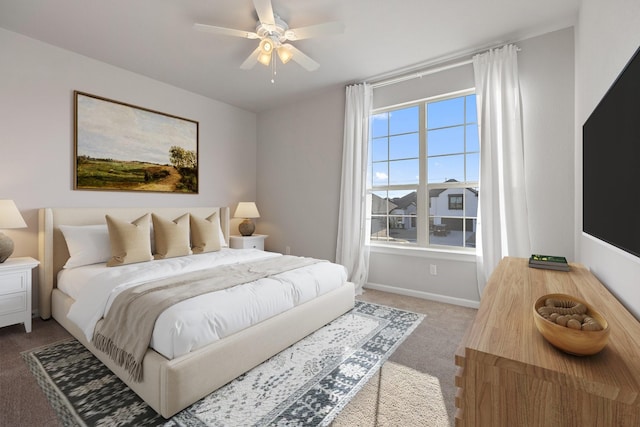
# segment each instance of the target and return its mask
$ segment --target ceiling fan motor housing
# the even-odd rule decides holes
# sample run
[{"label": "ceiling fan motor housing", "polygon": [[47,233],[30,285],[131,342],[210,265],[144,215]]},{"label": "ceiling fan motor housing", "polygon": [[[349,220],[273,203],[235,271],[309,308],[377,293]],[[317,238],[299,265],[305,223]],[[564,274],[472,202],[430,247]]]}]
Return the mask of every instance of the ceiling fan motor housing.
[{"label": "ceiling fan motor housing", "polygon": [[289,28],[286,22],[279,17],[278,15],[274,14],[274,25],[269,24],[259,23],[256,28],[256,32],[261,40],[268,39],[272,41],[274,49],[280,47],[282,43],[286,41],[287,37],[286,33]]}]

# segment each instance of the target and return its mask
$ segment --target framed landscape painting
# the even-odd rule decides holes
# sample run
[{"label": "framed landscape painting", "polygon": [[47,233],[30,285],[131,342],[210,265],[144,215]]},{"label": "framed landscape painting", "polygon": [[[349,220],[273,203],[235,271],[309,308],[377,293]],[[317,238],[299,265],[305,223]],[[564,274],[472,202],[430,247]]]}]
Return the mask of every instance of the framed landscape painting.
[{"label": "framed landscape painting", "polygon": [[74,90],[75,130],[74,134],[75,148],[75,177],[74,190],[134,191],[198,194],[198,154],[199,122],[80,92]]}]

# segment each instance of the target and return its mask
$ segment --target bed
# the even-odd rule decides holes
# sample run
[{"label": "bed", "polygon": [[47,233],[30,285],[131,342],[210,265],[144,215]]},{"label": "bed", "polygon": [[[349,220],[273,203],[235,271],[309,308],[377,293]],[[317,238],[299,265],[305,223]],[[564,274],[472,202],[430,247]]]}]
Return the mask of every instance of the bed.
[{"label": "bed", "polygon": [[[104,224],[105,214],[123,221],[132,221],[148,213],[170,220],[188,213],[193,217],[207,218],[217,214],[222,244],[228,242],[229,226],[229,209],[225,207],[208,207],[178,208],[163,207],[159,208],[43,208],[39,210],[39,252],[41,265],[39,271],[39,312],[42,319],[54,318],[158,413],[168,418],[348,311],[354,306],[354,286],[344,279],[336,286],[325,289],[317,295],[239,330],[183,354],[165,356],[152,348],[145,348],[141,366],[141,380],[133,379],[129,371],[115,362],[105,353],[97,349],[85,330],[67,316],[74,306],[75,300],[57,286],[59,274],[71,259],[62,228]],[[287,272],[289,281],[311,274],[303,268],[315,268],[314,265]],[[255,249],[244,250],[223,248],[220,253],[250,251],[256,257]],[[205,254],[174,257],[182,263]],[[149,261],[148,266],[174,261],[167,260]],[[340,267],[326,261],[324,265]],[[118,266],[113,269],[123,269],[128,266]],[[81,275],[70,281],[78,281]],[[98,326],[105,320],[99,320]],[[136,268],[146,264],[140,263]]]}]

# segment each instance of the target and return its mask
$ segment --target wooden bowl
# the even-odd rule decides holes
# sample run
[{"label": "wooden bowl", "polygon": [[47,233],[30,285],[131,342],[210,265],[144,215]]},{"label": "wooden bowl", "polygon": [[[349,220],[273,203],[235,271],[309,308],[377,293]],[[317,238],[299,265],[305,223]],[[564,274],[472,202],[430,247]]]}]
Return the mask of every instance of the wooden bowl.
[{"label": "wooden bowl", "polygon": [[[592,355],[598,353],[606,346],[610,332],[608,323],[604,317],[599,313],[589,304],[575,297],[564,294],[548,294],[539,298],[535,303],[533,307],[534,320],[537,328],[544,338],[555,347],[567,353],[578,356]],[[544,306],[548,298],[563,300],[568,300],[584,304],[587,308],[587,314],[599,322],[603,329],[598,331],[590,331],[574,329],[560,325],[545,318],[538,313],[538,308]]]}]

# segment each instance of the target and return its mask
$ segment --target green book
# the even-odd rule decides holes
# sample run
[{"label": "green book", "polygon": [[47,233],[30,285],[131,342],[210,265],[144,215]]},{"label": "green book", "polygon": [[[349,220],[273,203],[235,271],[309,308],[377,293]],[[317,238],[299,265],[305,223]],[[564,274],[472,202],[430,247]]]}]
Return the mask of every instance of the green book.
[{"label": "green book", "polygon": [[566,258],[562,256],[545,255],[537,254],[532,254],[529,260],[529,264],[546,265],[564,265],[568,264]]}]

